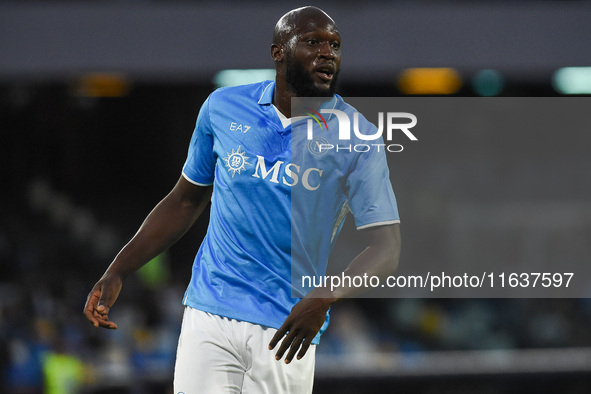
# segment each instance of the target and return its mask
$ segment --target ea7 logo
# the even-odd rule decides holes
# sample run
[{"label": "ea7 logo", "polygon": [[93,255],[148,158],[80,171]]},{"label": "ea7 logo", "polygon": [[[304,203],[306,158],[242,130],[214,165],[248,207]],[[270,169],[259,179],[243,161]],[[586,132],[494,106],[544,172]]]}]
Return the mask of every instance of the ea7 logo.
[{"label": "ea7 logo", "polygon": [[[408,130],[417,124],[417,120],[416,116],[410,113],[402,112],[386,112],[386,139],[391,142],[394,130],[401,130],[410,140],[415,141],[419,140]],[[348,115],[344,111],[333,109],[320,109],[320,113],[327,114],[335,114],[339,125],[339,140],[351,140],[351,123]],[[378,112],[378,124],[377,131],[373,134],[364,134],[359,131],[359,113],[355,112],[353,116],[353,131],[360,140],[369,141],[378,139],[383,134],[384,128],[384,112]],[[307,140],[314,140],[313,131],[313,120],[308,118],[307,127]],[[395,123],[394,119],[409,119],[410,123]]]},{"label": "ea7 logo", "polygon": [[250,130],[251,126],[248,125],[235,122],[231,122],[230,126],[230,130],[232,131],[236,131],[240,132],[244,134],[248,132]]}]

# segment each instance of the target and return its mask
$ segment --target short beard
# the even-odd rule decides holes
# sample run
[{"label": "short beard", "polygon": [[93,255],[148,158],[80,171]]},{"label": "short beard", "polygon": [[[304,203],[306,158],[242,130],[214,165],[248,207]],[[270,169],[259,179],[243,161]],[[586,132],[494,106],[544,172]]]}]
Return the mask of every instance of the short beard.
[{"label": "short beard", "polygon": [[332,97],[335,93],[337,85],[337,79],[339,71],[336,71],[330,84],[328,89],[325,89],[317,87],[313,79],[300,64],[294,61],[292,56],[288,53],[286,56],[286,62],[285,79],[290,89],[294,92],[297,97]]}]

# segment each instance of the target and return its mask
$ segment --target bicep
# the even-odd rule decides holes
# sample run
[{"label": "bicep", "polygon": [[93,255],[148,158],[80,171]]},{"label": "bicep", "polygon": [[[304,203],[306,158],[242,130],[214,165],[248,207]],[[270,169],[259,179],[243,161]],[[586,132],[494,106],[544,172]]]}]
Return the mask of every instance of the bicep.
[{"label": "bicep", "polygon": [[360,230],[368,240],[370,245],[381,246],[389,248],[394,248],[399,249],[401,242],[400,223],[395,223],[393,224],[376,226],[367,228]]},{"label": "bicep", "polygon": [[205,186],[198,185],[188,181],[182,174],[169,195],[173,199],[177,202],[183,205],[202,209],[210,200],[213,189],[213,185]]}]

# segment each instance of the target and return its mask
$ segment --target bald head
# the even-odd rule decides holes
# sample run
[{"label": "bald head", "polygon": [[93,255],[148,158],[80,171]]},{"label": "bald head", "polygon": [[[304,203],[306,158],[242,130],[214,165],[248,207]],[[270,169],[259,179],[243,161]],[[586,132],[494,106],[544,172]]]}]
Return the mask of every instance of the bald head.
[{"label": "bald head", "polygon": [[271,56],[276,66],[276,82],[274,98],[274,103],[286,115],[290,113],[290,97],[330,97],[334,95],[337,77],[341,61],[341,39],[335,21],[319,8],[310,6],[295,9],[287,13],[280,18],[275,27],[271,49]]},{"label": "bald head", "polygon": [[298,35],[302,34],[307,28],[313,28],[322,25],[330,25],[334,30],[338,32],[336,24],[332,18],[322,10],[313,6],[307,6],[291,10],[280,18],[275,27],[273,37],[273,44],[283,45],[291,48],[297,39]]}]

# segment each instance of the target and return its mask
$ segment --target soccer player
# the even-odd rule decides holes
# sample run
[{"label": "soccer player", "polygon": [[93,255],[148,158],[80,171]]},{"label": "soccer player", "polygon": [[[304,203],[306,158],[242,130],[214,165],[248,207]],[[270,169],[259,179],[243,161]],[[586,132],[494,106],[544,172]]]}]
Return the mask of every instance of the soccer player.
[{"label": "soccer player", "polygon": [[[107,316],[121,289],[124,278],[173,244],[189,229],[211,200],[210,224],[194,262],[191,280],[183,300],[185,308],[177,352],[174,381],[174,393],[312,393],[315,346],[328,323],[328,309],[337,300],[353,295],[354,289],[343,286],[336,289],[318,288],[293,299],[291,280],[291,265],[294,260],[302,271],[322,275],[345,211],[350,210],[359,229],[367,233],[369,245],[346,269],[346,275],[389,275],[396,269],[400,250],[399,219],[384,152],[346,153],[328,157],[292,144],[291,101],[293,97],[323,97],[323,104],[350,113],[353,109],[334,93],[341,60],[341,38],[335,22],[323,11],[314,7],[304,7],[287,12],[275,26],[271,54],[277,70],[275,81],[215,90],[201,107],[180,179],[169,194],[150,213],[134,237],[119,253],[89,294],[84,313],[94,326],[114,329],[118,326]],[[328,118],[329,126],[336,120]]]}]

